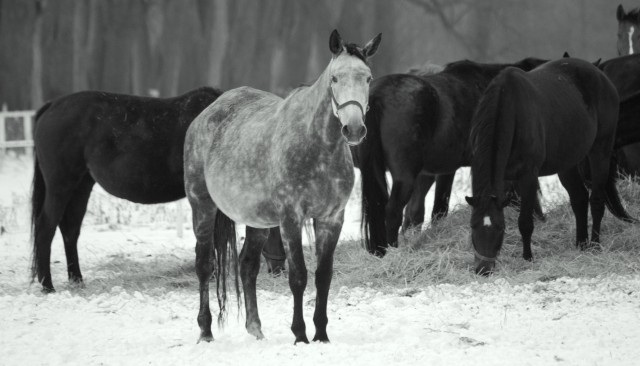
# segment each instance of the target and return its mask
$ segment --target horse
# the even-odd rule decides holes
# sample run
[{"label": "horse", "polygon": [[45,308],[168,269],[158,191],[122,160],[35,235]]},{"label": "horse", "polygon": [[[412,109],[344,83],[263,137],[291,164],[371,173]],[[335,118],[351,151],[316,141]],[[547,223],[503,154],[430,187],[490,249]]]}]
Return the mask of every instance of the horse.
[{"label": "horse", "polygon": [[[531,236],[534,228],[532,214],[538,176],[558,174],[562,185],[567,190],[576,222],[576,246],[583,250],[599,248],[600,227],[606,202],[620,201],[615,184],[615,176],[610,174],[609,163],[615,142],[618,117],[619,98],[615,87],[603,73],[591,63],[573,58],[563,58],[543,65],[528,72],[515,68],[506,68],[490,83],[480,101],[473,117],[470,138],[473,150],[472,169],[472,197],[465,198],[472,207],[470,224],[476,274],[486,275],[492,273],[502,244],[505,227],[503,211],[505,180],[516,180],[522,192],[522,201],[518,224],[523,242],[523,259],[532,261]],[[590,196],[580,175],[579,164],[587,157],[591,171],[592,191]],[[634,221],[621,206],[606,205],[616,217],[626,221]],[[591,242],[588,241],[588,207],[590,203],[592,221]]]},{"label": "horse", "polygon": [[[226,311],[227,272],[239,270],[243,288],[246,314],[246,331],[258,339],[263,338],[256,297],[256,280],[260,253],[269,228],[278,227],[285,247],[289,271],[288,279],[294,300],[292,330],[296,342],[308,343],[303,315],[303,295],[307,282],[307,271],[301,245],[302,224],[313,218],[317,263],[315,282],[317,291],[314,321],[316,331],[313,341],[328,342],[326,309],[333,268],[333,255],[344,220],[344,210],[354,183],[353,161],[348,147],[361,143],[366,133],[364,116],[368,107],[369,84],[372,78],[367,59],[375,54],[381,39],[380,33],[363,47],[344,42],[335,29],[330,35],[329,46],[332,56],[327,67],[312,85],[295,89],[284,99],[273,94],[243,86],[226,92],[196,118],[187,131],[184,154],[185,190],[193,212],[193,225],[196,238],[196,270],[199,281],[200,305],[197,319],[200,329],[199,341],[213,341],[211,329],[212,318],[209,306],[209,281],[215,268],[219,308],[218,324],[224,323]],[[235,222],[247,224],[247,235],[239,257],[235,256],[234,228]],[[239,298],[239,288],[236,275],[235,291]]]},{"label": "horse", "polygon": [[[483,64],[465,60],[448,64],[442,72],[422,77],[406,74],[393,74],[376,79],[372,84],[369,98],[371,108],[365,121],[368,131],[368,138],[357,147],[357,151],[362,179],[362,230],[364,244],[368,251],[379,256],[384,255],[389,244],[397,246],[398,231],[402,220],[402,211],[408,201],[404,228],[422,223],[424,216],[424,197],[432,183],[436,181],[435,199],[432,217],[436,219],[446,215],[455,171],[460,167],[469,165],[471,160],[468,138],[471,117],[482,92],[494,76],[506,67],[511,66],[529,70],[547,61],[531,58],[527,58],[512,64]],[[386,168],[390,171],[393,179],[391,194],[388,194],[385,173]]]},{"label": "horse", "polygon": [[[184,138],[188,126],[201,111],[219,97],[222,92],[214,88],[204,87],[173,98],[162,99],[91,91],[80,92],[61,97],[45,104],[36,112],[34,140],[35,157],[32,193],[32,218],[33,249],[31,277],[41,283],[44,292],[55,292],[50,270],[51,243],[57,226],[62,234],[67,262],[68,278],[73,283],[81,283],[82,279],[77,250],[77,242],[90,195],[96,182],[110,194],[133,202],[147,204],[171,202],[185,197],[182,161]],[[276,232],[274,236],[274,248],[277,241]]]},{"label": "horse", "polygon": [[[609,77],[617,88],[621,101],[625,100],[627,96],[640,90],[640,77],[638,72],[640,65],[640,56],[634,54],[640,50],[640,8],[633,9],[625,13],[623,6],[619,5],[617,9],[616,16],[618,22],[617,49],[619,57],[608,61],[603,64],[601,68]],[[616,150],[616,158],[619,171],[626,175],[631,175],[640,176],[640,143],[636,143]]]},{"label": "horse", "polygon": [[616,15],[618,23],[617,46],[618,55],[627,55],[636,53],[640,48],[640,8],[635,8],[626,13],[621,3],[617,8]]},{"label": "horse", "polygon": [[[629,109],[633,110],[634,106],[630,99],[637,100],[636,95],[640,90],[640,54],[631,54],[613,58],[602,63],[599,67],[609,78],[617,89],[621,103],[620,105],[621,123],[623,114],[628,118],[633,118],[630,113],[625,113],[624,109]],[[634,142],[629,138],[624,138],[624,144],[616,144],[615,157],[615,162],[617,166],[617,170],[621,173],[628,176],[640,176],[640,143]],[[618,135],[622,134],[619,126]]]}]

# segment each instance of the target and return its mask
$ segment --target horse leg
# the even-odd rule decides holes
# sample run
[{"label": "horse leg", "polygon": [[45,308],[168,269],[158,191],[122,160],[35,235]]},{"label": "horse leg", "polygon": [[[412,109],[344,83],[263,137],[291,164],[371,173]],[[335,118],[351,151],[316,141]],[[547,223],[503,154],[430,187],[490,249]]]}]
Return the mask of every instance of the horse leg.
[{"label": "horse leg", "polygon": [[415,186],[410,199],[406,207],[406,211],[402,227],[402,232],[412,227],[421,225],[424,221],[425,209],[425,197],[435,180],[433,175],[419,174],[416,180]]},{"label": "horse leg", "polygon": [[412,194],[413,186],[413,181],[408,182],[394,181],[393,184],[389,200],[385,209],[387,232],[387,243],[392,246],[397,247],[398,245],[398,231],[402,222],[403,209]]},{"label": "horse leg", "polygon": [[593,152],[589,154],[589,164],[591,171],[592,184],[591,189],[591,194],[589,198],[591,211],[592,221],[591,241],[587,243],[586,248],[600,250],[599,237],[602,219],[604,215],[605,207],[605,194],[607,182],[609,178],[609,173],[610,157],[604,154]]},{"label": "horse leg", "polygon": [[455,173],[453,174],[448,174],[438,175],[436,178],[436,188],[434,200],[434,204],[432,212],[432,222],[437,220],[447,215],[448,213],[449,203],[453,182],[455,177]]},{"label": "horse leg", "polygon": [[523,242],[523,258],[528,261],[532,261],[533,257],[531,247],[531,239],[534,228],[533,219],[533,214],[535,210],[535,206],[537,194],[537,174],[534,172],[530,172],[531,174],[521,178],[519,182],[520,200],[520,211],[518,221],[519,230],[521,234]]},{"label": "horse leg", "polygon": [[240,256],[240,273],[242,281],[244,295],[246,315],[246,322],[245,326],[249,334],[253,335],[258,339],[263,339],[264,336],[261,330],[261,323],[258,312],[256,293],[256,281],[260,267],[260,254],[266,241],[270,235],[270,230],[258,229],[246,226],[246,238]]},{"label": "horse leg", "polygon": [[196,255],[196,272],[199,282],[200,305],[197,319],[200,329],[200,336],[198,342],[203,341],[210,342],[214,340],[211,330],[212,318],[209,303],[209,284],[214,268],[214,255],[213,251],[214,245],[213,241],[214,235],[214,220],[216,215],[217,209],[208,192],[205,184],[203,175],[190,172],[186,172],[184,176],[200,177],[193,180],[186,179],[185,186],[185,190],[187,194],[187,198],[192,208],[192,217],[194,234],[197,240],[195,249]]},{"label": "horse leg", "polygon": [[559,180],[568,193],[572,209],[574,213],[576,222],[576,245],[584,250],[588,237],[587,224],[588,226],[588,208],[589,194],[582,180],[577,166],[558,174]]},{"label": "horse leg", "polygon": [[317,266],[315,279],[316,291],[316,302],[313,320],[315,325],[316,331],[313,341],[319,341],[325,343],[329,342],[326,330],[328,321],[326,309],[327,310],[328,295],[331,283],[333,270],[333,259],[334,253],[342,227],[344,219],[344,211],[342,211],[334,217],[314,220],[316,237],[316,248]]},{"label": "horse leg", "polygon": [[63,238],[67,263],[69,282],[82,283],[82,277],[77,249],[77,243],[83,219],[85,215],[89,199],[95,182],[89,173],[86,173],[70,200],[64,212],[62,219],[59,224],[59,227]]},{"label": "horse leg", "polygon": [[287,256],[289,268],[289,285],[294,298],[294,309],[291,329],[295,337],[294,345],[299,342],[309,343],[306,333],[306,326],[303,317],[303,294],[307,284],[307,271],[304,258],[302,244],[302,222],[293,216],[284,219],[281,223],[280,230],[283,242],[287,249]]},{"label": "horse leg", "polygon": [[284,272],[285,268],[286,254],[283,245],[279,227],[270,228],[267,241],[263,248],[262,254],[267,264],[268,272],[274,275],[278,275]]}]

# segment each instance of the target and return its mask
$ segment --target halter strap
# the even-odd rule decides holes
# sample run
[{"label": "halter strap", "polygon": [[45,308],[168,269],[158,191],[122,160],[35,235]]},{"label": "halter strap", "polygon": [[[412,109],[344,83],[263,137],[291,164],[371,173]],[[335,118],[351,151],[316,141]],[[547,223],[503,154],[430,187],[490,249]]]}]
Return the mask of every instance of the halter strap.
[{"label": "halter strap", "polygon": [[359,102],[355,100],[350,100],[341,104],[336,100],[333,90],[332,86],[330,84],[329,89],[329,90],[332,102],[333,103],[335,104],[336,111],[338,111],[348,105],[353,104],[357,106],[361,111],[363,116],[369,111],[369,107],[367,104],[366,112],[364,109],[360,102]]},{"label": "halter strap", "polygon": [[497,257],[492,257],[494,258],[484,256],[477,251],[475,247],[475,246],[472,245],[475,257],[481,260],[486,262],[495,263],[497,259]]},{"label": "halter strap", "polygon": [[474,253],[474,256],[479,259],[486,262],[495,263],[497,260],[497,256],[495,257],[488,257],[481,254],[476,249],[470,234],[469,239],[469,241]]}]

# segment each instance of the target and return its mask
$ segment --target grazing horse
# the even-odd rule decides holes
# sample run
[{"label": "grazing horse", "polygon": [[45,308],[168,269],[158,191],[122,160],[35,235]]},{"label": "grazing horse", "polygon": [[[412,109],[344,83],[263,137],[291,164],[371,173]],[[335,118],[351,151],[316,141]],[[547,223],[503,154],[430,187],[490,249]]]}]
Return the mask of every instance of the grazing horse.
[{"label": "grazing horse", "polygon": [[[491,274],[502,245],[505,226],[503,212],[505,179],[517,181],[522,193],[522,202],[518,223],[523,242],[523,258],[532,261],[531,238],[533,230],[533,207],[538,177],[557,173],[568,194],[576,220],[576,245],[583,249],[599,247],[600,226],[606,202],[619,199],[615,185],[615,177],[609,173],[609,162],[616,136],[619,100],[615,88],[605,75],[593,65],[585,61],[571,58],[564,58],[543,65],[529,72],[514,68],[507,68],[490,83],[479,104],[473,118],[470,138],[473,150],[472,171],[472,197],[467,197],[468,203],[473,207],[471,219],[471,237],[475,258],[475,271],[479,274]],[[577,166],[587,156],[591,172],[592,192],[590,197]],[[611,210],[615,216],[627,221],[634,220],[623,210]],[[588,203],[591,207],[592,223],[591,242],[588,241]]]},{"label": "grazing horse", "polygon": [[[448,64],[442,72],[422,77],[405,74],[388,75],[375,80],[372,84],[369,98],[371,109],[366,118],[368,137],[357,149],[360,170],[362,174],[362,224],[365,246],[373,254],[384,255],[389,244],[396,246],[403,208],[411,198],[411,203],[407,208],[408,226],[420,224],[424,217],[424,197],[436,177],[436,188],[433,218],[446,215],[455,171],[460,167],[470,165],[470,152],[468,138],[473,111],[484,89],[496,74],[511,65],[528,71],[546,61],[529,58],[513,64],[482,64],[464,60]],[[387,191],[385,169],[390,171],[393,181],[390,197]]]},{"label": "grazing horse", "polygon": [[[307,272],[301,244],[302,224],[312,218],[315,232],[317,265],[315,281],[317,292],[314,319],[316,330],[314,341],[328,342],[326,309],[333,267],[333,255],[344,220],[344,210],[354,183],[353,164],[349,146],[359,144],[365,136],[364,115],[368,107],[369,84],[372,78],[367,61],[377,50],[381,37],[377,36],[362,48],[352,44],[345,44],[335,29],[328,40],[333,57],[325,70],[312,86],[296,88],[284,99],[270,93],[246,87],[229,90],[198,116],[188,130],[185,142],[185,190],[193,211],[193,224],[196,237],[196,270],[200,285],[200,306],[198,316],[200,340],[213,341],[211,327],[212,319],[209,306],[209,281],[215,268],[220,311],[218,322],[224,321],[226,297],[226,274],[231,266],[228,249],[235,253],[233,223],[237,222],[247,224],[247,235],[239,259],[233,261],[235,272],[240,267],[246,312],[246,330],[258,339],[263,338],[256,300],[256,281],[260,253],[269,229],[279,225],[289,267],[289,283],[294,299],[292,330],[296,342],[308,342],[303,314],[303,295],[307,282]],[[240,291],[236,282],[236,295]]]}]

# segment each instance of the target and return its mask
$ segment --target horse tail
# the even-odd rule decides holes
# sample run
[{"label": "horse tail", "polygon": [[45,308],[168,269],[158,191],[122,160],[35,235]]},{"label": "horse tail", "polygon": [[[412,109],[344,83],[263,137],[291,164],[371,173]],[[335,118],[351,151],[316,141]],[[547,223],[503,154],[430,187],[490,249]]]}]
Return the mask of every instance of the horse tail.
[{"label": "horse tail", "polygon": [[219,307],[218,326],[223,327],[226,320],[227,312],[226,308],[228,275],[233,267],[237,304],[239,311],[241,305],[239,283],[239,267],[238,254],[236,244],[236,237],[235,222],[218,209],[214,221],[214,259],[216,262],[215,274],[216,282],[216,290]]},{"label": "horse tail", "polygon": [[385,254],[387,246],[386,239],[385,208],[389,198],[388,194],[380,130],[381,108],[375,99],[370,101],[370,110],[366,116],[367,137],[358,147],[357,155],[359,167],[361,174],[362,200],[362,221],[361,228],[363,240],[366,249],[371,253],[381,256]]},{"label": "horse tail", "polygon": [[[34,164],[34,171],[32,183],[31,208],[31,240],[33,243],[31,273],[31,283],[35,280],[37,273],[37,265],[40,255],[40,251],[35,239],[37,236],[38,227],[36,226],[36,222],[42,211],[44,204],[46,193],[46,188],[43,176],[39,166],[39,162],[37,156],[35,143],[33,150]],[[51,106],[51,102],[46,102],[36,113],[34,123],[34,128],[44,112]]]},{"label": "horse tail", "polygon": [[623,221],[632,223],[634,222],[638,222],[638,220],[634,218],[627,212],[622,203],[616,184],[618,173],[618,169],[616,161],[612,157],[610,164],[608,178],[605,187],[605,204],[608,209],[614,216]]}]

